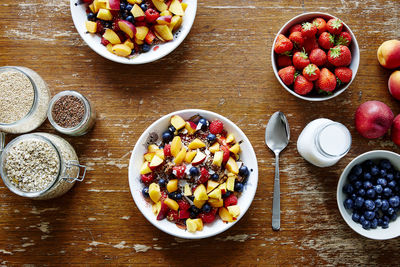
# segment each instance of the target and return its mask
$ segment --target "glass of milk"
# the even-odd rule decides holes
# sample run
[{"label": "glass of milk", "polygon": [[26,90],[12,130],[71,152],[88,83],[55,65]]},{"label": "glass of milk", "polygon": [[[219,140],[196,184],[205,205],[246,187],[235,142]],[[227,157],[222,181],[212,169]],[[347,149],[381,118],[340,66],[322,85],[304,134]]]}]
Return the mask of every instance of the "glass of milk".
[{"label": "glass of milk", "polygon": [[312,164],[319,167],[328,167],[335,164],[343,157],[347,154],[351,146],[351,135],[348,129],[343,124],[324,118],[320,118],[311,122],[304,128],[299,137],[297,143],[297,147],[298,151],[303,158]]}]

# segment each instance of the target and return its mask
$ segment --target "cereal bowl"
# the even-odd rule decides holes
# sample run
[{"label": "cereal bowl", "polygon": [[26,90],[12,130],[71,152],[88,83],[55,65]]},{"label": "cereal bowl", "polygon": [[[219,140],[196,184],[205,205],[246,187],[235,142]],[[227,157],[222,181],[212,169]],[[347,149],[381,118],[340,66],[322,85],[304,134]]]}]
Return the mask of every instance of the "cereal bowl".
[{"label": "cereal bowl", "polygon": [[155,61],[167,55],[177,48],[183,41],[189,33],[195,19],[197,7],[197,0],[184,0],[188,5],[184,15],[182,24],[178,30],[174,34],[174,38],[172,41],[153,46],[149,52],[137,54],[138,56],[131,58],[121,57],[109,52],[105,46],[100,43],[101,39],[100,37],[94,34],[87,33],[85,22],[87,20],[86,9],[85,5],[79,0],[70,0],[70,6],[72,17],[75,27],[82,38],[86,42],[88,46],[98,54],[112,61],[124,64],[142,64]]},{"label": "cereal bowl", "polygon": [[274,47],[277,40],[278,34],[286,34],[293,25],[307,21],[317,17],[321,17],[327,21],[332,18],[336,18],[336,17],[326,13],[316,12],[309,12],[297,16],[288,21],[279,31],[276,36],[273,43],[271,51],[271,57],[273,70],[276,77],[282,86],[291,94],[301,99],[311,101],[322,101],[331,99],[339,95],[345,91],[350,85],[354,79],[357,73],[358,68],[360,59],[359,47],[355,36],[349,27],[343,22],[343,29],[349,33],[352,39],[349,49],[350,47],[352,58],[351,63],[349,67],[352,71],[352,77],[350,82],[346,84],[342,84],[339,88],[335,89],[331,95],[320,95],[315,92],[311,92],[310,94],[306,95],[301,95],[297,93],[292,89],[285,84],[284,84],[278,74],[277,56],[274,51]]},{"label": "cereal bowl", "polygon": [[[149,126],[139,138],[134,148],[130,159],[129,168],[129,184],[131,193],[135,203],[146,219],[156,227],[166,233],[180,238],[193,239],[200,239],[216,235],[230,228],[242,218],[251,204],[257,189],[258,174],[257,159],[253,148],[250,142],[244,133],[233,122],[222,116],[216,113],[204,110],[196,109],[189,109],[173,112],[162,117]],[[143,156],[146,153],[148,145],[161,140],[161,134],[167,129],[170,124],[170,118],[174,115],[178,115],[186,120],[195,115],[200,115],[210,121],[217,119],[223,123],[226,130],[234,135],[236,140],[242,140],[240,156],[240,161],[246,165],[250,171],[250,175],[241,195],[238,198],[238,204],[241,210],[240,214],[235,221],[229,223],[225,223],[218,218],[213,222],[209,224],[205,224],[203,230],[192,233],[178,227],[173,223],[167,220],[157,220],[155,215],[153,214],[151,205],[142,194],[143,185],[140,180],[140,169],[144,161]]]},{"label": "cereal bowl", "polygon": [[341,215],[350,228],[351,228],[356,232],[361,235],[368,238],[378,240],[384,240],[394,238],[400,236],[400,219],[398,218],[395,220],[390,222],[388,228],[384,229],[379,226],[375,229],[371,229],[367,230],[362,227],[361,224],[357,223],[352,220],[352,212],[344,207],[344,203],[346,196],[342,189],[344,185],[348,182],[348,176],[350,172],[354,166],[363,162],[367,160],[371,160],[375,163],[382,159],[386,159],[390,161],[396,170],[400,170],[400,155],[396,153],[390,151],[380,150],[373,150],[360,155],[352,160],[345,168],[339,179],[337,189],[337,204]]}]

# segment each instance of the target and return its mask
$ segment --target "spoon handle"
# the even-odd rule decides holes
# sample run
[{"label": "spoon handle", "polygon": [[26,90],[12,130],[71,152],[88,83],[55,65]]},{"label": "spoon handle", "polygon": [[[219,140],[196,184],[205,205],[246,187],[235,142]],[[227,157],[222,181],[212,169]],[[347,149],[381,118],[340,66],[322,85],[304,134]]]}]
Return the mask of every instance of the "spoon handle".
[{"label": "spoon handle", "polygon": [[272,221],[272,229],[276,231],[280,231],[280,187],[279,166],[279,153],[276,153],[275,158],[275,172],[274,187],[273,200]]}]

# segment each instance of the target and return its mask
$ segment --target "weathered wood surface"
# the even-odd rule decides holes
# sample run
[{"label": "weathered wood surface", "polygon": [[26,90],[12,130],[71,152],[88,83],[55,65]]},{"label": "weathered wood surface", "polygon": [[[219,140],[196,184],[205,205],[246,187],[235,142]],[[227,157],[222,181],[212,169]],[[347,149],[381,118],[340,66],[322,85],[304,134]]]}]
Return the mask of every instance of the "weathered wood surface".
[{"label": "weathered wood surface", "polygon": [[[199,265],[247,265],[398,264],[400,244],[398,239],[379,242],[365,239],[351,230],[342,219],[336,205],[336,186],[339,175],[348,162],[361,152],[376,149],[400,150],[392,144],[389,136],[371,141],[362,138],[354,129],[353,116],[358,104],[368,100],[380,100],[388,104],[396,114],[400,111],[398,104],[387,92],[387,79],[390,73],[379,66],[376,59],[376,50],[382,41],[400,37],[400,2],[396,0],[341,1],[337,0],[305,1],[270,1],[262,0],[240,1],[199,1],[197,16],[192,30],[181,46],[168,56],[156,62],[139,66],[130,66],[113,63],[95,54],[81,39],[73,25],[67,0],[1,0],[0,5],[0,64],[26,66],[35,70],[48,82],[53,94],[66,89],[77,90],[88,96],[98,108],[98,120],[94,130],[84,137],[67,138],[76,148],[82,163],[90,166],[86,181],[77,185],[62,198],[44,202],[31,201],[15,196],[0,184],[0,263],[6,265],[106,264]],[[219,236],[199,241],[184,241],[165,234],[147,222],[133,202],[128,186],[128,159],[135,142],[148,125],[162,115],[184,108],[200,108],[217,112],[229,118],[244,130],[254,146],[260,167],[258,190],[252,205],[242,220],[232,228]],[[360,67],[355,81],[345,93],[332,100],[320,103],[301,101],[283,90],[273,74],[270,62],[270,52],[274,35],[284,23],[292,17],[306,11],[328,12],[341,18],[350,26],[357,37],[361,51]],[[296,139],[306,123],[318,117],[325,117],[344,123],[351,130],[353,141],[351,152],[333,168],[321,169],[311,166],[300,157],[296,149]],[[282,225],[280,233],[271,230],[271,215],[274,165],[273,155],[264,145],[264,129],[270,115],[279,109],[288,116],[293,139],[281,156]],[[54,133],[47,121],[40,130]]]}]

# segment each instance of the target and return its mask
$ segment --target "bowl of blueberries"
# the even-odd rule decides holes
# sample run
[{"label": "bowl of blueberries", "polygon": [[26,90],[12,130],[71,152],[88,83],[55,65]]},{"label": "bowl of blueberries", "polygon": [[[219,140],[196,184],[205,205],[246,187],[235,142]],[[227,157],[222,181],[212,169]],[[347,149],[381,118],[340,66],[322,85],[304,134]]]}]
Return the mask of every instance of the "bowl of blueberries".
[{"label": "bowl of blueberries", "polygon": [[370,239],[383,240],[394,238],[400,236],[400,219],[397,219],[400,206],[400,155],[391,151],[379,150],[374,150],[360,155],[351,161],[346,167],[340,177],[337,189],[337,203],[341,214],[346,223],[355,231],[359,234]]}]

